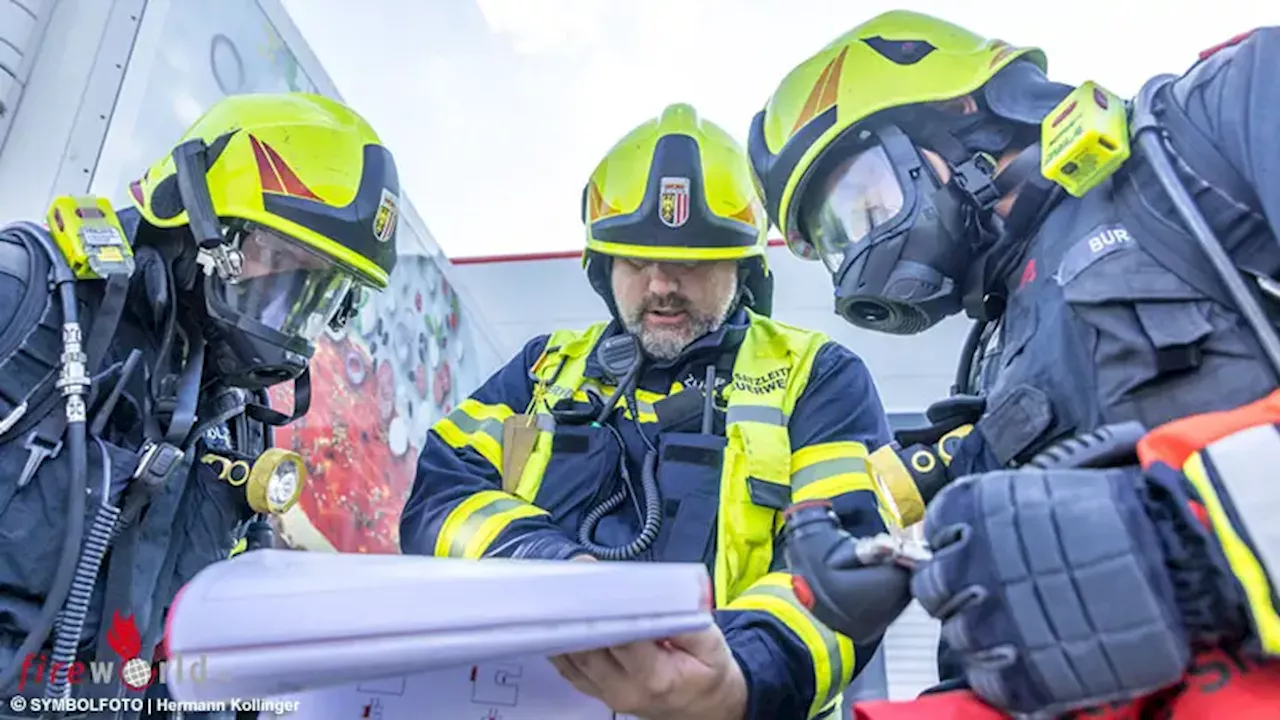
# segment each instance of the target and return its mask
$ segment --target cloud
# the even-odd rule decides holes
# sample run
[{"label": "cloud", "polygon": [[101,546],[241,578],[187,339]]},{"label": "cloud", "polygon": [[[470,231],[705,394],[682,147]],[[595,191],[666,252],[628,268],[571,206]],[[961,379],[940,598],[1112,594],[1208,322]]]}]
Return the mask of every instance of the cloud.
[{"label": "cloud", "polygon": [[600,156],[628,131],[672,102],[686,102],[744,142],[752,118],[788,70],[853,26],[884,10],[903,5],[939,16],[1013,43],[1040,43],[1049,54],[1050,76],[1071,84],[1093,78],[1115,92],[1129,95],[1155,72],[1184,72],[1198,51],[1268,19],[1273,3],[1256,0],[1168,0],[1159,13],[1109,0],[1081,0],[1059,15],[1008,0],[993,0],[978,13],[953,0],[705,0],[448,0],[416,3],[403,0],[283,0],[338,85],[395,147],[408,193],[443,246],[455,256],[581,247],[582,230],[577,211],[583,183]]},{"label": "cloud", "polygon": [[600,37],[602,28],[602,13],[606,4],[595,0],[474,0],[491,32],[508,39],[518,54],[530,55],[579,49]]}]

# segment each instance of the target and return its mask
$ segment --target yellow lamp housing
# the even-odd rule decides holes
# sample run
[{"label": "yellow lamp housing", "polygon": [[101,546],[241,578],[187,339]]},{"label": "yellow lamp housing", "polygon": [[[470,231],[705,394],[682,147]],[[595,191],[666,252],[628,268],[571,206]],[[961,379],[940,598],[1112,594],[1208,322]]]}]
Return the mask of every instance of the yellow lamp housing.
[{"label": "yellow lamp housing", "polygon": [[220,454],[206,453],[201,458],[202,463],[211,467],[219,479],[235,487],[244,487],[247,502],[254,512],[278,515],[288,511],[298,502],[307,479],[307,469],[304,461],[298,453],[281,448],[269,448],[251,463],[242,457],[228,457]]},{"label": "yellow lamp housing", "polygon": [[282,448],[269,448],[258,457],[249,473],[246,491],[246,496],[250,506],[255,512],[279,515],[284,513],[296,505],[306,484],[307,470],[304,460],[298,453]]}]

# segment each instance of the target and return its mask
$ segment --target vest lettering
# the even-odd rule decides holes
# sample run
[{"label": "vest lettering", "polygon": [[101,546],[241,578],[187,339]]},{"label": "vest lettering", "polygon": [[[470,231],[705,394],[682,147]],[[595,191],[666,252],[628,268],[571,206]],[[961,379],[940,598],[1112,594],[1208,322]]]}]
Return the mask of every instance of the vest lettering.
[{"label": "vest lettering", "polygon": [[734,371],[732,389],[756,395],[766,395],[784,390],[788,385],[790,378],[790,367],[780,367],[760,375],[751,376]]}]

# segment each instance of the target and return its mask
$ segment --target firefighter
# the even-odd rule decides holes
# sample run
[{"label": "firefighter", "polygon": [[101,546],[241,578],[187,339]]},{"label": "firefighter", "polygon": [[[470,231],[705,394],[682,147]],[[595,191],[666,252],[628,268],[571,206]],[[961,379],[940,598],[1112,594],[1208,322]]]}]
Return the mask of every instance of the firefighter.
[{"label": "firefighter", "polygon": [[887,419],[871,377],[860,358],[828,337],[769,319],[772,288],[765,257],[767,220],[757,184],[742,146],[687,104],[673,104],[623,137],[598,164],[584,188],[581,211],[586,230],[585,269],[588,281],[607,306],[611,320],[538,336],[429,432],[400,527],[403,552],[469,558],[523,558],[704,563],[713,578],[716,627],[662,644],[648,642],[554,658],[558,670],[578,688],[623,713],[662,718],[814,718],[838,712],[842,691],[875,650],[875,641],[859,647],[821,625],[794,599],[777,529],[789,501],[826,497],[849,526],[870,534],[884,530],[886,515],[867,469],[867,451],[890,440]]},{"label": "firefighter", "polygon": [[[1144,87],[1145,106],[1176,169],[1164,174],[1109,126],[1041,146],[1041,139],[1085,111],[1125,124],[1124,103],[1100,88],[1079,89],[1047,80],[1044,52],[987,39],[939,19],[903,10],[875,17],[835,40],[789,73],[752,125],[748,149],[763,183],[768,207],[794,253],[823,262],[832,275],[837,311],[854,325],[887,333],[913,335],[960,311],[977,321],[957,373],[956,396],[929,409],[933,427],[900,436],[901,458],[881,456],[885,475],[908,476],[931,493],[957,476],[1027,464],[1066,438],[1122,423],[1144,430],[1186,415],[1243,406],[1275,389],[1280,348],[1264,331],[1276,316],[1275,282],[1280,266],[1277,146],[1260,116],[1280,100],[1275,84],[1265,71],[1280,55],[1280,29],[1265,28],[1211,53],[1182,77],[1160,79]],[[1164,178],[1177,173],[1234,269],[1224,275],[1172,197]],[[1097,167],[1045,165],[1069,152],[1085,152]],[[957,678],[963,664],[944,652],[942,676]],[[1087,142],[1116,141],[1110,156]]]},{"label": "firefighter", "polygon": [[[0,633],[4,640],[0,666],[4,696],[136,695],[150,682],[145,673],[119,673],[114,685],[95,685],[79,662],[156,658],[165,613],[178,588],[204,566],[229,556],[240,536],[296,503],[306,471],[299,456],[271,446],[271,429],[305,414],[309,399],[308,366],[314,343],[328,324],[339,327],[353,315],[360,292],[385,288],[396,260],[394,239],[399,188],[395,161],[368,123],[347,106],[322,96],[287,92],[222,98],[191,126],[175,148],[127,188],[133,207],[116,211],[102,198],[65,197],[54,200],[46,226],[21,222],[0,230],[0,446]],[[268,387],[294,382],[294,410],[287,415],[269,407]]]}]

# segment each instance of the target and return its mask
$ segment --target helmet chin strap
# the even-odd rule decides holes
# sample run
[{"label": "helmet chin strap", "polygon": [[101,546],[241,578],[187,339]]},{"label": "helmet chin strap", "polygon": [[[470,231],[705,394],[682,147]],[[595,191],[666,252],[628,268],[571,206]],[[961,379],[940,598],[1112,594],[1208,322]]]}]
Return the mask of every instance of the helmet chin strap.
[{"label": "helmet chin strap", "polygon": [[963,299],[964,308],[969,317],[984,322],[992,322],[1004,313],[1008,279],[1023,257],[1033,229],[1056,204],[1063,194],[1061,188],[1040,175],[1041,146],[1037,143],[1021,151],[993,180],[1001,198],[1017,193],[1007,217],[991,216],[998,231],[995,239],[970,266]]}]

